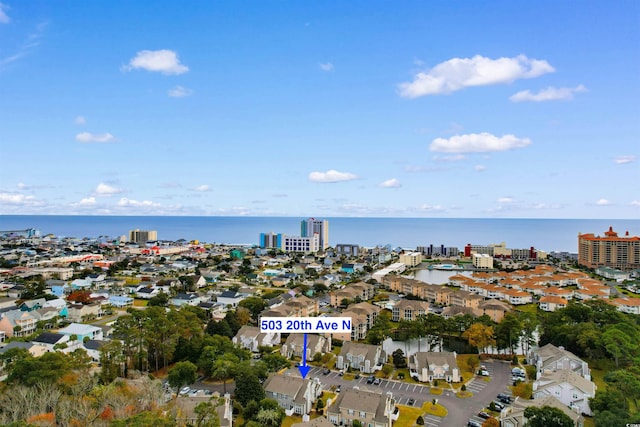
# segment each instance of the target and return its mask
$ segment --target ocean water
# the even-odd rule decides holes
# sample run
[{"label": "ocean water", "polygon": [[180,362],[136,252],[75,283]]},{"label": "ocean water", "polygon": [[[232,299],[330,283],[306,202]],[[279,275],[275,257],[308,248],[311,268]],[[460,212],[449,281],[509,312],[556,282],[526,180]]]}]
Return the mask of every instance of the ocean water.
[{"label": "ocean water", "polygon": [[[590,232],[600,236],[611,226],[621,235],[627,231],[634,236],[640,235],[640,219],[611,220],[595,219],[520,219],[436,218],[329,218],[329,245],[344,243],[370,247],[389,244],[393,247],[414,249],[418,246],[436,245],[455,246],[462,250],[467,243],[482,245],[505,242],[508,248],[535,248],[546,251],[558,251],[577,252],[577,234]],[[249,217],[129,216],[59,216],[37,215],[0,215],[0,231],[38,228],[43,235],[51,233],[61,237],[95,237],[104,236],[115,237],[128,234],[131,229],[156,230],[160,240],[196,239],[207,243],[258,244],[260,232],[269,232],[299,235],[301,217]]]}]

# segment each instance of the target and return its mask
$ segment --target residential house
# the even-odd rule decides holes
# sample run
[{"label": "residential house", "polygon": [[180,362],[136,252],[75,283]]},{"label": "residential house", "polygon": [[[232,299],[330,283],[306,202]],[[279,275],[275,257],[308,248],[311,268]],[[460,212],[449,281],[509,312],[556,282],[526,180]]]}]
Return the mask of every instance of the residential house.
[{"label": "residential house", "polygon": [[564,308],[568,305],[568,301],[564,298],[559,296],[544,295],[546,296],[541,297],[538,304],[540,309],[544,311],[550,312],[554,311],[558,309]]},{"label": "residential house", "polygon": [[563,404],[580,414],[591,416],[592,412],[589,406],[589,399],[595,397],[596,387],[593,382],[568,369],[562,369],[554,371],[545,371],[533,384],[533,399],[539,399],[549,396],[553,396]]},{"label": "residential house", "polygon": [[131,306],[133,305],[134,299],[129,297],[123,296],[110,296],[109,298],[109,302],[111,306],[118,308],[122,308],[126,307]]},{"label": "residential house", "polygon": [[142,286],[137,289],[135,295],[137,298],[144,299],[148,300],[160,294],[161,292],[162,291],[158,288],[154,286]]},{"label": "residential house", "polygon": [[180,293],[172,297],[169,301],[170,305],[180,307],[186,305],[197,306],[201,302],[201,298],[197,294],[191,293]]},{"label": "residential house", "polygon": [[335,364],[338,369],[347,369],[352,368],[368,374],[372,373],[380,369],[385,360],[385,356],[381,345],[375,345],[351,342],[344,342]]},{"label": "residential house", "polygon": [[18,309],[14,310],[6,311],[0,321],[0,331],[3,331],[6,337],[9,338],[14,336],[19,337],[30,335],[32,333],[36,330],[37,319],[29,312],[24,312]]},{"label": "residential house", "polygon": [[37,337],[32,341],[32,343],[40,345],[46,348],[48,352],[60,351],[64,353],[68,353],[78,348],[78,341],[70,341],[70,336],[58,333],[47,332],[43,332]]},{"label": "residential house", "polygon": [[263,385],[266,397],[277,401],[280,407],[284,408],[287,415],[297,414],[298,415],[309,414],[318,397],[322,394],[322,386],[318,378],[313,379],[304,379],[291,373],[288,375],[271,374],[265,381]]},{"label": "residential house", "polygon": [[389,427],[399,416],[399,412],[394,399],[391,393],[382,394],[375,392],[352,388],[346,388],[337,397],[334,403],[326,409],[327,419],[334,425],[345,426],[349,426],[353,425],[354,420],[358,420],[363,426],[372,427]]},{"label": "residential house", "polygon": [[291,333],[280,350],[281,355],[287,358],[297,357],[302,358],[302,354],[304,345],[304,335],[307,335],[307,349],[306,360],[311,361],[316,353],[324,354],[331,351],[331,335],[324,336],[315,334],[301,334]]},{"label": "residential house", "polygon": [[532,295],[527,292],[522,291],[515,289],[511,289],[504,292],[504,299],[508,301],[511,305],[521,305],[533,302]]},{"label": "residential house", "polygon": [[483,297],[473,293],[461,290],[459,290],[452,293],[450,297],[450,304],[452,305],[471,308],[476,310],[479,306],[479,303],[484,299]]},{"label": "residential house", "polygon": [[640,299],[636,298],[629,298],[623,297],[625,298],[616,298],[611,301],[612,304],[616,306],[618,310],[625,313],[634,314],[640,314]]},{"label": "residential house", "polygon": [[100,348],[106,343],[101,340],[95,340],[91,339],[93,340],[82,341],[82,346],[87,353],[88,356],[96,363],[100,362],[101,355]]},{"label": "residential house", "polygon": [[567,406],[562,403],[554,396],[547,396],[541,398],[532,400],[526,399],[517,399],[509,406],[501,412],[499,421],[502,427],[521,427],[526,425],[527,420],[524,414],[525,409],[529,407],[535,407],[540,408],[546,406],[552,407],[558,409],[571,418],[574,427],[584,427],[584,416],[573,411]]},{"label": "residential house", "polygon": [[428,315],[430,303],[423,301],[402,299],[397,303],[394,306],[392,310],[392,321],[397,322],[404,320],[410,321],[415,320],[420,316]]},{"label": "residential house", "polygon": [[361,301],[367,301],[373,298],[375,294],[375,286],[365,282],[357,282],[359,283],[347,284],[344,288],[330,292],[330,302],[331,306],[336,307],[341,306],[344,300],[360,302]]},{"label": "residential house", "polygon": [[455,352],[416,352],[409,357],[409,367],[411,376],[419,381],[426,382],[432,382],[435,380],[444,380],[448,382],[461,382],[461,376],[457,365]]},{"label": "residential house", "polygon": [[255,353],[259,351],[260,346],[272,347],[279,344],[281,340],[281,334],[277,332],[264,333],[260,332],[260,328],[254,326],[244,325],[232,339],[233,343],[249,350]]},{"label": "residential house", "polygon": [[102,305],[96,302],[97,303],[81,304],[70,304],[67,308],[67,320],[74,322],[81,322],[85,321],[89,319],[94,319],[99,318],[103,316]]},{"label": "residential house", "polygon": [[590,380],[590,370],[587,363],[572,353],[566,350],[562,346],[557,347],[552,344],[547,344],[542,347],[532,349],[527,357],[528,363],[536,367],[538,379],[545,372],[561,370],[570,370]]},{"label": "residential house", "polygon": [[233,290],[227,290],[218,295],[216,300],[218,304],[225,306],[230,306],[234,308],[238,306],[239,302],[246,298],[246,296],[237,292]]},{"label": "residential house", "polygon": [[85,338],[89,338],[91,340],[103,340],[103,330],[100,328],[95,326],[77,323],[72,323],[64,328],[58,331],[61,334],[68,335],[70,336],[75,335],[78,341],[82,342]]},{"label": "residential house", "polygon": [[480,302],[477,308],[473,309],[474,315],[479,316],[485,315],[489,316],[492,320],[499,323],[503,318],[505,314],[512,311],[512,306],[505,301],[493,299],[489,299]]}]

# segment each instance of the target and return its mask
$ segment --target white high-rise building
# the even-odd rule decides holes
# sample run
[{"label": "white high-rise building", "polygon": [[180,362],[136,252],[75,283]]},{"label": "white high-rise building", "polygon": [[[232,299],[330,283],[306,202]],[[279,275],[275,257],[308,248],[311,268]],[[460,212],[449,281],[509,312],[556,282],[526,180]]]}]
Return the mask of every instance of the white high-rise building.
[{"label": "white high-rise building", "polygon": [[329,224],[327,220],[324,220],[312,218],[308,218],[308,219],[301,221],[301,237],[312,237],[314,234],[318,234],[319,238],[319,249],[324,250],[329,247]]}]

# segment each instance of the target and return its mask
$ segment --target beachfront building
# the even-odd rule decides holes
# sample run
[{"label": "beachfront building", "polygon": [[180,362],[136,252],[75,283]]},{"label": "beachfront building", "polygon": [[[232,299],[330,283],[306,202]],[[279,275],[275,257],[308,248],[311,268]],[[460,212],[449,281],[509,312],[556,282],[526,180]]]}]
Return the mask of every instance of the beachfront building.
[{"label": "beachfront building", "polygon": [[319,239],[319,250],[326,250],[329,246],[329,224],[327,220],[324,220],[312,218],[308,218],[308,219],[301,221],[301,236],[311,238],[317,234]]},{"label": "beachfront building", "polygon": [[136,243],[140,245],[144,245],[148,241],[157,241],[157,231],[153,230],[143,230],[135,229],[129,231],[129,241]]},{"label": "beachfront building", "polygon": [[631,270],[640,268],[640,237],[636,236],[630,236],[628,230],[622,238],[611,227],[604,234],[604,236],[596,236],[592,233],[578,235],[578,263],[589,268],[608,267],[623,270]]},{"label": "beachfront building", "polygon": [[280,249],[282,246],[282,234],[280,233],[277,234],[272,232],[267,233],[261,233],[259,239],[259,247],[266,249]]}]

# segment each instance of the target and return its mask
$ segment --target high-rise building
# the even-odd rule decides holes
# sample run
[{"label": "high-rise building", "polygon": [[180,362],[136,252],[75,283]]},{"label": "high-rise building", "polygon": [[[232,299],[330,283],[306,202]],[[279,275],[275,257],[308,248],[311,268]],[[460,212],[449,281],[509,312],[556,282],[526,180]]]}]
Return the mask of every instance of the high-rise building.
[{"label": "high-rise building", "polygon": [[315,234],[319,234],[319,249],[324,250],[329,247],[329,224],[327,220],[324,220],[312,218],[308,218],[308,219],[301,221],[301,237],[311,237]]},{"label": "high-rise building", "polygon": [[640,269],[640,237],[636,236],[630,236],[628,230],[622,238],[610,227],[603,237],[596,236],[592,233],[578,235],[578,263],[590,268],[595,268],[605,266],[623,270]]},{"label": "high-rise building", "polygon": [[272,232],[268,233],[260,233],[260,240],[259,244],[260,248],[266,248],[271,249],[275,248],[280,249],[282,248],[282,234],[276,234]]},{"label": "high-rise building", "polygon": [[148,241],[153,241],[157,240],[157,231],[153,230],[142,230],[136,229],[129,231],[129,241],[134,242],[138,244],[144,244]]}]

